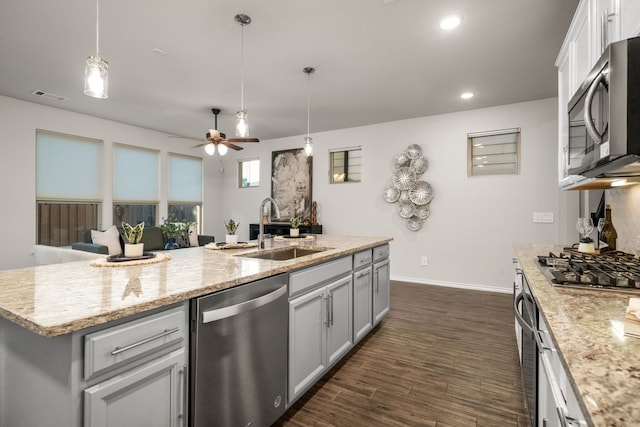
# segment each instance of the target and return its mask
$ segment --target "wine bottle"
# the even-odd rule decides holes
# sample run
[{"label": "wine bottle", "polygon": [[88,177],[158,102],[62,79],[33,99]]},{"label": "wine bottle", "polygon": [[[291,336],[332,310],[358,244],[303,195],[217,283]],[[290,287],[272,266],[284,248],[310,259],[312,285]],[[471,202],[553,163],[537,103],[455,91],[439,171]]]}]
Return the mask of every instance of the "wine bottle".
[{"label": "wine bottle", "polygon": [[603,229],[602,228],[601,237],[602,241],[607,244],[608,248],[612,250],[616,250],[617,233],[615,228],[612,222],[611,211],[611,205],[607,203],[605,210],[605,216],[606,222]]}]

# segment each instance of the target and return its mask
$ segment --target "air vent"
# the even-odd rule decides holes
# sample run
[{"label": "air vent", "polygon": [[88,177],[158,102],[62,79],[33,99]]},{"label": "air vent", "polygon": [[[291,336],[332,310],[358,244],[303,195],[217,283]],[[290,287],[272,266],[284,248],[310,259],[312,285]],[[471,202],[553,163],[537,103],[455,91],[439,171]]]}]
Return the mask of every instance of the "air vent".
[{"label": "air vent", "polygon": [[56,101],[59,102],[65,102],[69,99],[66,97],[43,91],[37,90],[35,90],[31,92],[31,93],[36,96],[50,100]]}]

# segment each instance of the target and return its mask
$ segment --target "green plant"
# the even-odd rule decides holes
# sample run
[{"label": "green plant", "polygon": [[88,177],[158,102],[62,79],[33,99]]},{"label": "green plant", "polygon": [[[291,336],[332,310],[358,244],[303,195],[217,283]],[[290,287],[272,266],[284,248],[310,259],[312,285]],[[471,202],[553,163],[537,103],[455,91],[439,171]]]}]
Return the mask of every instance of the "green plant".
[{"label": "green plant", "polygon": [[580,239],[580,243],[592,243],[593,241],[593,239],[588,236],[586,236]]},{"label": "green plant", "polygon": [[143,235],[144,226],[144,222],[140,222],[135,226],[131,226],[130,224],[123,222],[122,224],[123,232],[124,236],[128,243],[133,244],[138,244],[140,241]]},{"label": "green plant", "polygon": [[227,222],[225,222],[225,226],[229,235],[234,235],[236,232],[239,225],[239,222],[236,222],[232,219],[231,219]]},{"label": "green plant", "polygon": [[301,218],[297,217],[292,217],[290,220],[290,222],[291,228],[296,229],[300,226],[302,221]]},{"label": "green plant", "polygon": [[176,238],[177,236],[182,234],[182,230],[181,223],[177,218],[176,214],[171,214],[167,218],[163,218],[163,223],[159,225],[162,232],[167,238]]}]

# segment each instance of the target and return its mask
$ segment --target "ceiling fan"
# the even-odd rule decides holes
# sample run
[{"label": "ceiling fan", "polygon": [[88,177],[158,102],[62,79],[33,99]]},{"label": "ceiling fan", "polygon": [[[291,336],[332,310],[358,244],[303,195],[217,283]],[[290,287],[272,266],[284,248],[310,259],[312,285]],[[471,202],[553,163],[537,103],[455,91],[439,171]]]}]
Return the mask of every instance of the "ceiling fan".
[{"label": "ceiling fan", "polygon": [[231,138],[226,138],[226,135],[218,130],[217,117],[221,110],[217,108],[212,108],[211,110],[215,117],[215,129],[209,129],[205,136],[204,141],[196,138],[171,135],[170,137],[192,139],[192,140],[201,141],[201,143],[192,147],[192,148],[201,147],[205,147],[205,151],[210,155],[214,155],[216,149],[220,155],[225,155],[228,148],[235,150],[241,150],[244,148],[234,144],[235,143],[255,143],[260,142],[258,138],[241,137]]}]

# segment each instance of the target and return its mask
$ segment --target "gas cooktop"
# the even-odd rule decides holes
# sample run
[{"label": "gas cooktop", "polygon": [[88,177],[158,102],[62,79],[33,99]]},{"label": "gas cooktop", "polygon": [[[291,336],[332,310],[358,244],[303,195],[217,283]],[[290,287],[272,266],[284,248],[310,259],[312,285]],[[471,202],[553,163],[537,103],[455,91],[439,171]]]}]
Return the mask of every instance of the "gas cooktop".
[{"label": "gas cooktop", "polygon": [[551,252],[546,256],[538,256],[539,263],[550,268],[545,270],[545,274],[551,279],[551,285],[583,288],[606,289],[621,291],[640,291],[640,259],[632,254],[612,250],[594,254],[582,253],[575,248],[565,248],[558,254]]}]

